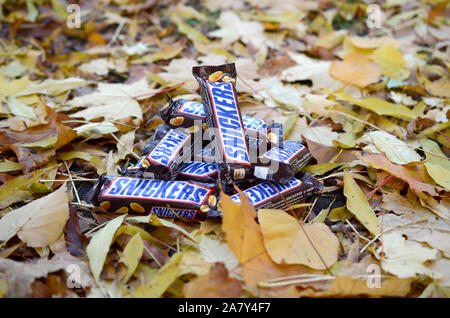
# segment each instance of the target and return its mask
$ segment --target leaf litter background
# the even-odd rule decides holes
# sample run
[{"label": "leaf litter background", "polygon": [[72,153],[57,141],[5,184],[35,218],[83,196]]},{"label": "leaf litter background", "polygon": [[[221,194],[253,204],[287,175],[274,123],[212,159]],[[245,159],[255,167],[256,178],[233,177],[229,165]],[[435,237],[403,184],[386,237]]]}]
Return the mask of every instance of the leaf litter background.
[{"label": "leaf litter background", "polygon": [[[81,29],[66,27],[68,0],[0,1],[0,297],[330,297],[341,296],[376,297],[448,297],[450,293],[450,198],[449,53],[450,35],[448,2],[437,0],[408,1],[402,0],[379,1],[382,29],[367,29],[367,3],[331,1],[179,1],[135,0],[72,1],[81,6]],[[236,62],[240,103],[243,114],[283,123],[286,139],[306,141],[315,159],[304,171],[316,176],[325,186],[323,193],[287,210],[256,210],[244,199],[240,207],[223,194],[221,202],[223,221],[188,222],[133,215],[104,215],[82,201],[85,194],[99,174],[118,175],[118,169],[133,163],[158,124],[163,123],[156,113],[167,104],[165,94],[199,101],[198,86],[190,72],[193,65]],[[378,288],[370,288],[371,274],[382,275]]]}]

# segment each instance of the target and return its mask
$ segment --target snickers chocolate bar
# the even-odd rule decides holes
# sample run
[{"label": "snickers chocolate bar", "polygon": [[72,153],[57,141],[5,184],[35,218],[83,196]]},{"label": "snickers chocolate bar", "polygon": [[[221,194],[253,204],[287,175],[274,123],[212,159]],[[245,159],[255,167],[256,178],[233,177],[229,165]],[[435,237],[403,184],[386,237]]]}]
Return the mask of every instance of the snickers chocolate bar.
[{"label": "snickers chocolate bar", "polygon": [[217,203],[217,199],[214,194],[214,189],[208,188],[197,183],[193,183],[186,181],[172,181],[125,177],[115,177],[102,175],[87,195],[86,200],[90,203],[99,207],[108,213],[129,213],[146,214],[153,213],[160,217],[191,219],[203,219],[208,216],[214,216],[218,213],[215,209]]},{"label": "snickers chocolate bar", "polygon": [[291,177],[300,172],[303,167],[307,165],[312,158],[312,156],[307,147],[301,141],[285,141],[283,144],[285,148],[275,147],[265,153],[258,158],[261,165],[255,166],[254,173],[255,177],[266,180],[284,183]]},{"label": "snickers chocolate bar", "polygon": [[177,179],[180,180],[187,180],[187,181],[191,180],[200,182],[205,183],[216,183],[218,175],[218,170],[216,164],[204,162],[200,162],[192,161],[185,166],[179,173]]},{"label": "snickers chocolate bar", "polygon": [[193,74],[200,86],[200,91],[205,109],[206,116],[205,120],[208,126],[208,131],[213,130],[215,146],[215,156],[219,169],[219,175],[223,182],[230,183],[247,178],[252,175],[252,169],[240,111],[235,87],[236,79],[236,73],[234,63],[215,66],[203,66],[193,67]]},{"label": "snickers chocolate bar", "polygon": [[169,101],[169,105],[165,108],[160,111],[160,116],[168,126],[172,128],[183,127],[191,127],[195,125],[196,121],[203,123],[206,117],[205,110],[203,104],[197,102],[180,99],[175,101],[168,97]]},{"label": "snickers chocolate bar", "polygon": [[[304,174],[300,179],[294,178],[289,178],[288,182],[284,184],[266,181],[251,187],[243,191],[244,194],[248,196],[250,203],[254,205],[256,209],[264,208],[285,209],[292,205],[297,204],[311,195],[319,192],[323,189],[323,185],[316,179],[312,175]],[[240,193],[233,195],[230,197],[235,203],[240,203]]]},{"label": "snickers chocolate bar", "polygon": [[191,141],[191,134],[182,129],[172,129],[164,125],[160,125],[156,130],[152,141],[145,146],[142,157],[137,164],[129,168],[125,172],[124,176],[140,177],[167,180],[171,180],[175,178],[179,172],[190,159],[191,155],[191,149],[194,145]]}]

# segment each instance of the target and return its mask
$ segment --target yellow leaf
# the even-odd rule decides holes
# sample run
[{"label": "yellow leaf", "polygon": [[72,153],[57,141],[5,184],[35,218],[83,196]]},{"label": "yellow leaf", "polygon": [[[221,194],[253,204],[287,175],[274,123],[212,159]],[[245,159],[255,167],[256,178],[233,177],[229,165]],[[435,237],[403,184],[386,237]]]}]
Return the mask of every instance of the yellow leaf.
[{"label": "yellow leaf", "polygon": [[0,165],[0,173],[7,172],[22,170],[22,168],[20,164],[16,162],[10,161],[6,160],[8,161],[1,162]]},{"label": "yellow leaf", "polygon": [[349,94],[341,93],[330,93],[338,99],[352,103],[356,105],[374,112],[379,115],[386,115],[406,119],[412,120],[416,118],[417,114],[406,106],[402,105],[393,104],[381,99],[375,98],[353,99]]},{"label": "yellow leaf", "polygon": [[394,277],[382,280],[379,288],[369,288],[367,279],[362,279],[345,276],[338,276],[333,281],[329,289],[319,296],[326,297],[336,296],[341,297],[352,297],[365,295],[373,297],[406,297],[411,288],[412,279],[402,279]]},{"label": "yellow leaf", "polygon": [[0,276],[0,298],[2,298],[6,296],[8,292],[8,285],[6,279],[4,277]]},{"label": "yellow leaf", "polygon": [[360,221],[362,225],[368,229],[373,235],[377,235],[379,232],[378,221],[374,212],[370,206],[367,199],[362,191],[351,175],[351,173],[345,170],[344,175],[344,194],[347,199],[347,206],[348,210],[354,214],[356,218]]},{"label": "yellow leaf", "polygon": [[129,241],[126,246],[120,259],[121,262],[127,266],[127,274],[123,280],[126,283],[133,274],[141,258],[144,248],[144,244],[142,239],[139,233],[136,233]]},{"label": "yellow leaf", "polygon": [[427,82],[425,85],[426,90],[431,94],[436,96],[450,98],[450,82],[444,78],[441,78],[440,80],[432,82]]},{"label": "yellow leaf", "polygon": [[66,182],[58,190],[42,198],[35,200],[20,208],[7,213],[0,221],[0,240],[7,241],[12,237],[17,234],[19,238],[29,246],[34,247],[44,247],[56,241],[61,234],[66,223],[69,217],[69,211],[67,189]]},{"label": "yellow leaf", "polygon": [[199,31],[185,23],[183,23],[179,17],[173,16],[172,19],[175,23],[176,24],[179,31],[179,32],[184,34],[192,41],[199,41],[203,43],[208,43],[211,41],[206,37]]},{"label": "yellow leaf", "polygon": [[370,57],[374,62],[378,64],[381,68],[384,76],[400,81],[407,79],[409,76],[410,72],[407,68],[407,64],[403,56],[398,49],[391,46],[385,46],[377,49]]},{"label": "yellow leaf", "polygon": [[331,76],[345,83],[351,84],[361,88],[365,87],[370,84],[378,82],[381,76],[381,68],[363,55],[358,53],[353,53],[346,56],[343,61],[334,61],[330,66],[329,72]]},{"label": "yellow leaf", "polygon": [[161,268],[152,281],[145,285],[138,287],[132,294],[133,297],[140,298],[157,298],[161,296],[166,290],[178,277],[180,273],[180,262],[184,253],[180,252],[173,255],[167,263]]},{"label": "yellow leaf", "polygon": [[330,267],[337,261],[339,249],[339,241],[336,236],[332,233],[328,226],[322,223],[300,224],[298,220],[282,210],[266,209],[260,209],[258,212],[258,218],[263,236],[266,249],[269,254],[274,261],[279,264],[302,264],[315,269],[325,269]]},{"label": "yellow leaf", "polygon": [[[448,158],[444,154],[436,143],[430,139],[428,139],[422,142],[422,146],[425,151],[425,154],[428,161],[424,164],[426,168],[428,173],[433,179],[437,183],[443,187],[450,191],[450,162]],[[439,157],[431,153],[439,154],[443,157]]]},{"label": "yellow leaf", "polygon": [[37,182],[45,176],[53,172],[58,168],[54,166],[36,170],[28,174],[17,177],[7,182],[0,187],[0,209],[6,208],[12,204],[26,199],[31,197],[32,193],[27,188],[31,186],[33,183]]},{"label": "yellow leaf", "polygon": [[421,161],[421,157],[407,144],[391,134],[383,131],[373,131],[366,134],[370,136],[377,149],[386,154],[389,160],[394,163],[403,165],[412,162],[417,162]]},{"label": "yellow leaf", "polygon": [[86,249],[86,252],[89,259],[89,264],[95,280],[98,285],[103,266],[111,244],[112,243],[114,234],[119,227],[122,223],[126,215],[124,214],[112,220],[105,226],[95,233],[88,245]]}]

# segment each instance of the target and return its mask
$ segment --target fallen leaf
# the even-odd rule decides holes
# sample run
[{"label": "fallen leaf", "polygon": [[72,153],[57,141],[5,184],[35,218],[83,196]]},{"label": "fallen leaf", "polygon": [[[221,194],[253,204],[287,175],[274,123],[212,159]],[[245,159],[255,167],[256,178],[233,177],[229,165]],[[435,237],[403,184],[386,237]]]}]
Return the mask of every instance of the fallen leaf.
[{"label": "fallen leaf", "polygon": [[339,242],[337,238],[331,231],[328,226],[322,223],[300,224],[298,220],[282,210],[264,209],[258,210],[258,216],[264,240],[264,244],[268,253],[275,262],[279,264],[302,264],[315,269],[325,269],[330,267],[338,260]]},{"label": "fallen leaf", "polygon": [[149,98],[156,94],[159,90],[148,87],[147,79],[144,78],[132,84],[109,84],[99,83],[96,92],[87,95],[76,97],[68,102],[68,106],[87,107],[87,108],[70,115],[72,117],[81,117],[89,120],[102,117],[111,120],[117,120],[131,116],[142,119],[142,112],[138,100]]},{"label": "fallen leaf", "polygon": [[5,208],[13,204],[27,199],[31,197],[33,193],[29,189],[33,183],[39,182],[39,180],[44,179],[46,175],[50,174],[58,168],[53,166],[37,170],[25,175],[19,176],[7,182],[0,187],[0,209]]},{"label": "fallen leaf", "polygon": [[27,263],[25,262],[18,262],[13,260],[0,258],[0,272],[4,273],[8,286],[8,292],[7,297],[18,298],[29,297],[31,293],[31,284],[36,278],[46,277],[49,273],[56,272],[63,269],[69,276],[73,274],[78,275],[79,280],[73,282],[84,288],[90,287],[94,287],[95,283],[90,274],[87,264],[83,261],[67,253],[58,253],[50,259],[44,258]]},{"label": "fallen leaf", "polygon": [[378,249],[378,253],[383,250],[385,256],[381,258],[382,268],[386,271],[395,275],[400,278],[416,277],[417,274],[422,274],[440,279],[440,275],[424,265],[425,261],[436,259],[438,254],[437,250],[424,247],[419,244],[408,244],[403,236],[397,232],[383,234],[383,246]]},{"label": "fallen leaf", "polygon": [[142,239],[139,233],[136,233],[129,241],[126,246],[120,259],[121,262],[127,266],[127,273],[123,281],[126,283],[130,278],[133,274],[141,258],[142,254],[144,250],[144,244]]},{"label": "fallen leaf", "polygon": [[89,261],[89,263],[92,273],[97,284],[99,283],[100,277],[106,257],[109,251],[109,248],[113,240],[114,235],[116,231],[122,223],[126,215],[124,214],[112,220],[105,226],[96,232],[94,236],[91,239],[86,249],[86,251]]},{"label": "fallen leaf", "polygon": [[367,134],[372,140],[375,145],[381,152],[385,153],[387,157],[391,162],[402,165],[412,162],[417,162],[421,161],[421,157],[407,144],[396,137],[386,132],[382,131],[372,131]]},{"label": "fallen leaf", "polygon": [[422,148],[424,149],[427,160],[424,164],[426,168],[428,173],[433,179],[437,183],[443,187],[450,191],[450,162],[448,158],[445,158],[444,154],[440,149],[437,143],[436,143],[430,139],[425,139],[427,140],[422,141]]},{"label": "fallen leaf", "polygon": [[373,154],[366,156],[359,156],[359,159],[364,162],[369,164],[373,167],[377,169],[381,169],[390,173],[396,177],[408,183],[413,190],[418,193],[422,192],[426,192],[432,195],[437,195],[437,193],[434,186],[430,184],[427,178],[429,178],[425,170],[425,166],[422,164],[411,166],[404,166],[395,164],[388,160],[384,155],[380,154]]},{"label": "fallen leaf", "polygon": [[407,68],[407,63],[403,56],[398,49],[391,46],[384,46],[379,48],[374,51],[370,58],[372,60],[381,67],[384,76],[400,81],[406,80],[409,76],[410,72]]},{"label": "fallen leaf", "polygon": [[15,94],[16,97],[20,96],[24,96],[38,93],[39,94],[43,94],[55,96],[60,94],[66,91],[74,89],[80,87],[85,86],[90,84],[90,82],[85,80],[81,78],[67,78],[63,80],[48,79],[42,82],[37,84],[33,84],[29,86],[25,89]]},{"label": "fallen leaf", "polygon": [[180,262],[184,253],[180,252],[173,255],[167,263],[159,270],[154,279],[147,284],[139,287],[131,293],[134,298],[156,298],[161,297],[168,287],[178,278],[180,271]]},{"label": "fallen leaf", "polygon": [[190,298],[235,298],[240,297],[242,290],[242,283],[236,279],[228,277],[228,272],[223,263],[215,263],[214,267],[211,268],[208,274],[200,276],[184,285],[183,290],[185,297]]},{"label": "fallen leaf", "polygon": [[399,105],[391,103],[381,99],[375,98],[354,99],[350,95],[343,93],[332,93],[337,99],[349,102],[356,105],[374,112],[379,115],[384,115],[396,117],[409,120],[414,120],[418,115],[410,109],[403,105]]},{"label": "fallen leaf", "polygon": [[20,208],[7,213],[0,221],[0,240],[7,241],[17,234],[19,238],[29,246],[34,247],[41,247],[46,246],[56,241],[63,231],[65,224],[69,217],[69,211],[67,189],[67,185],[65,184],[56,191],[42,198],[35,200]]},{"label": "fallen leaf", "polygon": [[347,203],[346,205],[348,210],[355,215],[355,216],[361,223],[364,227],[368,229],[371,234],[375,235],[379,234],[379,228],[378,221],[374,212],[370,206],[368,201],[364,194],[355,181],[352,176],[350,172],[344,170],[344,195],[347,199]]},{"label": "fallen leaf", "polygon": [[356,86],[362,88],[374,83],[378,82],[381,76],[381,69],[374,63],[363,55],[357,53],[353,53],[346,56],[343,61],[335,61],[331,64],[329,69],[330,75],[339,80],[345,83],[351,84]]}]

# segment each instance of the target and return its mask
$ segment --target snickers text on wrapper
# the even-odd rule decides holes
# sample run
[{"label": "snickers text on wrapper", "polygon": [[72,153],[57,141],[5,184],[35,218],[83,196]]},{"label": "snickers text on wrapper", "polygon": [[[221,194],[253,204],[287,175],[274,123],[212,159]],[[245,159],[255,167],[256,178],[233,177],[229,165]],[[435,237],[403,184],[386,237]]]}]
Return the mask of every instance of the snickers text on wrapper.
[{"label": "snickers text on wrapper", "polygon": [[[219,169],[219,176],[222,181],[226,183],[232,183],[249,177],[252,173],[252,167],[249,154],[235,88],[236,74],[234,63],[215,66],[199,66],[193,68],[193,74],[199,83],[201,96],[205,107],[206,121],[210,134],[214,137],[215,151],[215,156]],[[222,72],[226,75],[214,82],[209,81],[210,75],[217,73],[218,71]]]}]

